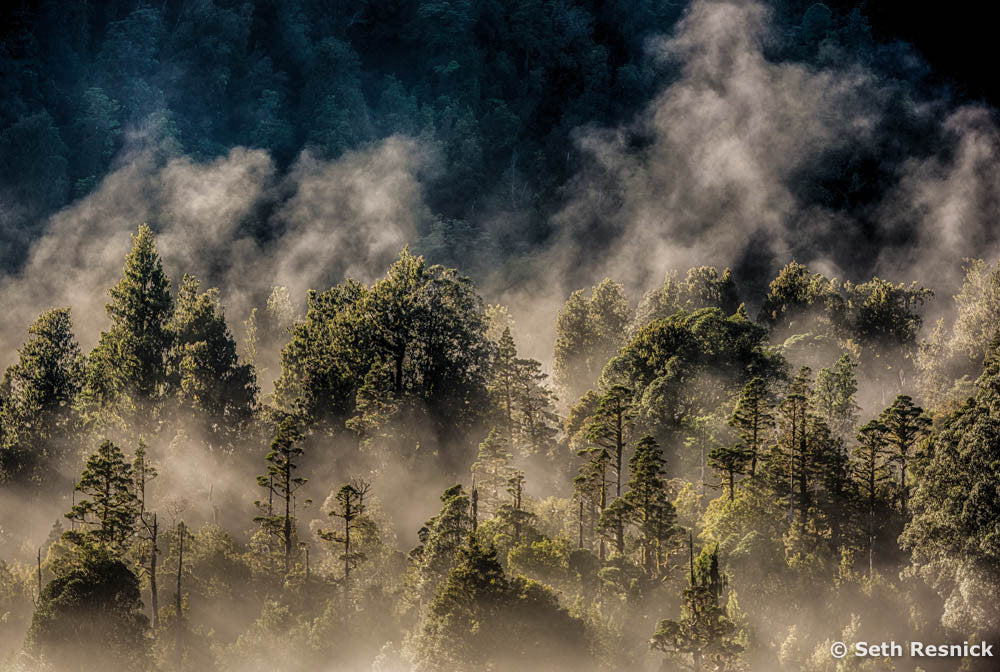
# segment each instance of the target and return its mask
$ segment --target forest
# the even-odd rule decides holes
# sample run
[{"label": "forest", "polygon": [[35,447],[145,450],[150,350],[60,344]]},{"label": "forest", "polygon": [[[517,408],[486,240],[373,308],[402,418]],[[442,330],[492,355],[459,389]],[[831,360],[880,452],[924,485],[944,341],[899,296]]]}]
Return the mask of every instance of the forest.
[{"label": "forest", "polygon": [[[987,73],[967,73],[920,37],[918,8],[853,1],[661,0],[21,0],[4,6],[0,28],[0,584],[0,672],[515,672],[988,672],[998,667],[977,645],[1000,645],[1000,416],[1000,129]],[[963,646],[956,657],[853,656],[856,644],[890,642]]]},{"label": "forest", "polygon": [[[2,453],[5,559],[0,566],[5,670],[522,670],[910,670],[875,660],[843,669],[827,654],[832,641],[856,641],[866,632],[901,641],[995,641],[1000,614],[997,537],[1000,422],[1000,267],[971,260],[954,303],[956,319],[917,341],[929,288],[886,281],[840,282],[791,261],[771,282],[753,319],[730,271],[705,266],[671,274],[634,304],[612,278],[572,294],[557,314],[551,381],[539,360],[523,357],[512,334],[516,318],[502,305],[486,304],[469,278],[405,250],[371,286],[351,279],[309,297],[305,315],[299,317],[282,286],[245,321],[239,347],[214,290],[185,274],[174,292],[149,227],[139,228],[107,305],[108,327],[88,354],[78,346],[69,309],[47,310],[32,325],[2,385]],[[989,659],[945,660],[919,663],[924,670],[993,670]],[[256,382],[268,352],[280,352],[273,391]]]}]

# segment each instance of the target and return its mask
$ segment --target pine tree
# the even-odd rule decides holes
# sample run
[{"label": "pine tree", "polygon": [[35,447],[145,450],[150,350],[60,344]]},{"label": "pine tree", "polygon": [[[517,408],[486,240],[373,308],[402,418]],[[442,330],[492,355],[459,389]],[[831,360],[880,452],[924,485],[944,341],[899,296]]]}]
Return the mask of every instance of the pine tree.
[{"label": "pine tree", "polygon": [[185,273],[178,293],[177,304],[169,325],[173,340],[168,359],[171,387],[181,402],[191,410],[185,419],[188,423],[201,422],[208,435],[223,439],[248,421],[251,417],[256,404],[257,389],[254,374],[250,366],[239,362],[235,340],[229,331],[216,289],[201,292],[199,280]]},{"label": "pine tree", "polygon": [[724,581],[719,569],[717,548],[709,551],[706,547],[695,562],[692,558],[692,568],[688,587],[684,590],[680,619],[676,621],[670,620],[661,620],[650,642],[651,648],[661,651],[674,659],[686,669],[696,672],[707,670],[725,671],[735,670],[742,648],[735,640],[736,627],[720,604]]},{"label": "pine tree", "polygon": [[8,480],[33,481],[40,484],[51,479],[67,466],[72,457],[72,441],[80,420],[72,407],[82,386],[83,362],[79,348],[73,335],[69,309],[55,309],[42,314],[28,329],[29,339],[18,352],[18,361],[5,372],[0,397],[0,424],[4,428],[0,435],[0,483]]},{"label": "pine tree", "polygon": [[[589,458],[580,467],[573,481],[575,497],[578,501],[579,515],[578,525],[579,529],[579,547],[584,548],[584,513],[588,513],[589,521],[589,528],[592,538],[602,514],[607,505],[608,474],[610,459],[610,455],[605,449],[598,449],[594,451],[582,451],[580,455],[585,455]],[[604,540],[600,538],[598,551],[600,559],[604,559]]]},{"label": "pine tree", "polygon": [[725,445],[718,445],[711,450],[708,456],[709,466],[722,475],[730,501],[735,501],[735,491],[736,477],[747,473],[753,456],[750,450],[744,447],[743,443],[737,443],[731,446]]},{"label": "pine tree", "polygon": [[783,399],[778,407],[778,432],[775,450],[769,465],[774,490],[785,495],[788,503],[790,519],[797,519],[800,533],[804,533],[809,512],[813,502],[813,488],[817,477],[820,473],[826,445],[825,439],[829,433],[822,421],[814,414],[810,404],[811,392],[811,370],[803,366],[791,382]]},{"label": "pine tree", "polygon": [[323,539],[337,544],[343,547],[343,552],[340,557],[344,564],[344,579],[343,588],[345,609],[349,605],[350,577],[352,568],[365,560],[364,554],[356,551],[352,543],[351,533],[359,528],[366,511],[365,499],[370,489],[370,484],[361,480],[342,485],[335,497],[335,508],[327,512],[329,516],[338,518],[343,521],[342,530],[319,530],[318,535]]},{"label": "pine tree", "polygon": [[516,545],[521,541],[525,527],[530,523],[535,515],[524,509],[523,504],[523,496],[525,477],[521,470],[513,469],[506,483],[506,492],[510,498],[508,503],[501,506],[498,511],[498,518],[505,523],[505,526],[511,528],[513,532],[512,536]]},{"label": "pine tree", "polygon": [[907,518],[909,489],[908,470],[918,441],[928,433],[931,422],[920,407],[915,406],[908,395],[899,395],[887,409],[881,414],[879,419],[886,426],[886,438],[893,451],[892,460],[898,468],[899,476],[900,500],[902,515]]},{"label": "pine tree", "polygon": [[471,531],[472,525],[470,500],[460,484],[445,490],[441,497],[442,506],[440,511],[417,532],[421,544],[409,552],[409,558],[414,571],[413,578],[414,588],[417,598],[426,604],[432,599],[438,587],[454,566],[456,554]]},{"label": "pine tree", "polygon": [[849,438],[854,429],[859,408],[856,403],[857,383],[853,372],[857,365],[848,354],[843,354],[832,367],[821,369],[818,374],[813,392],[813,404],[816,410],[836,436],[845,440]]},{"label": "pine tree", "polygon": [[515,427],[514,416],[514,402],[515,388],[517,381],[517,349],[509,327],[505,327],[498,342],[493,368],[493,381],[491,385],[491,393],[497,401],[503,418],[505,434],[509,445],[513,445]]},{"label": "pine tree", "polygon": [[85,391],[87,398],[105,410],[112,404],[119,405],[114,413],[126,420],[144,418],[166,394],[167,374],[167,354],[172,342],[169,324],[173,309],[169,280],[164,273],[151,228],[143,224],[133,238],[133,248],[126,256],[122,279],[110,291],[111,302],[105,307],[112,323],[111,328],[102,334],[90,358]]},{"label": "pine tree", "polygon": [[890,454],[886,447],[888,428],[879,420],[872,420],[858,430],[857,445],[854,450],[854,478],[866,510],[867,522],[868,572],[870,578],[873,574],[874,560],[874,551],[876,540],[876,519],[877,505],[883,493],[884,485],[892,477],[886,460]]},{"label": "pine tree", "polygon": [[120,448],[106,439],[88,459],[75,490],[89,498],[76,502],[66,517],[83,528],[66,533],[78,545],[92,540],[105,549],[118,554],[124,553],[135,532],[135,525],[140,509],[140,502],[135,492],[135,484],[132,465],[128,462]]},{"label": "pine tree", "polygon": [[667,544],[677,533],[675,509],[670,500],[665,479],[665,461],[658,443],[652,436],[646,435],[637,443],[629,464],[631,476],[627,484],[628,490],[623,499],[629,509],[630,521],[637,527],[642,553],[640,564],[651,578],[658,576],[661,570],[661,559],[665,554]]},{"label": "pine tree", "polygon": [[514,420],[521,454],[527,457],[536,456],[547,456],[554,447],[555,438],[558,433],[558,418],[554,408],[555,396],[544,384],[548,374],[541,372],[541,363],[532,359],[516,359],[515,364],[515,384],[513,395]]},{"label": "pine tree", "polygon": [[477,458],[472,467],[472,472],[479,494],[479,507],[485,516],[491,516],[496,514],[503,502],[503,496],[511,471],[511,455],[509,451],[509,444],[496,428],[492,428],[487,436],[479,445]]},{"label": "pine tree", "polygon": [[[295,461],[305,452],[299,444],[303,438],[294,419],[286,416],[280,423],[266,458],[268,464],[267,473],[257,477],[258,485],[268,491],[268,502],[259,501],[254,503],[263,513],[254,519],[272,534],[279,536],[282,541],[284,552],[283,568],[285,574],[289,572],[293,542],[294,513],[292,503],[293,493],[306,483],[307,479],[294,475],[298,465]],[[283,512],[275,512],[273,506],[274,495],[283,502]]]},{"label": "pine tree", "polygon": [[737,430],[739,437],[739,447],[750,454],[749,473],[750,478],[755,476],[759,459],[774,421],[770,403],[767,383],[762,377],[754,377],[743,388],[737,405],[729,421],[729,426]]}]

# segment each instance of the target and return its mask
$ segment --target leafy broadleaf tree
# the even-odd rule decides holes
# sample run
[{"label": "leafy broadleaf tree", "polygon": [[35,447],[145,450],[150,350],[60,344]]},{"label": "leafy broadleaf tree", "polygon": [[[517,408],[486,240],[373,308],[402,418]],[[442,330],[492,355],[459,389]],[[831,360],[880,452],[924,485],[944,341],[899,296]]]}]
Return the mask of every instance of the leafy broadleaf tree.
[{"label": "leafy broadleaf tree", "polygon": [[1000,465],[996,457],[996,448],[1000,442],[1000,338],[995,336],[988,350],[982,375],[978,378],[975,395],[946,419],[940,430],[933,435],[926,463],[918,463],[911,506],[912,516],[901,537],[902,546],[912,552],[912,571],[923,578],[941,597],[945,604],[941,619],[944,626],[976,634],[985,642],[1000,636],[1000,552],[997,523],[1000,518],[1000,493],[996,486],[1000,479]]},{"label": "leafy broadleaf tree", "polygon": [[142,611],[139,581],[124,562],[104,548],[89,545],[77,562],[64,566],[44,588],[28,634],[26,649],[50,663],[57,669],[85,672],[105,672],[109,670],[122,670],[126,672],[143,672],[152,668],[147,633],[150,624]]},{"label": "leafy broadleaf tree", "polygon": [[595,385],[605,364],[614,356],[623,341],[629,318],[628,301],[622,286],[608,279],[593,287],[589,299],[581,289],[573,293],[560,311],[557,320],[553,367],[555,383],[561,397],[573,404],[582,394]]},{"label": "leafy broadleaf tree", "polygon": [[457,561],[430,604],[412,643],[412,658],[416,672],[469,672],[487,668],[505,672],[534,668],[565,672],[587,666],[588,650],[584,624],[560,607],[554,593],[540,584],[520,578],[507,579],[493,547],[484,548],[474,535],[470,535],[457,551]]}]

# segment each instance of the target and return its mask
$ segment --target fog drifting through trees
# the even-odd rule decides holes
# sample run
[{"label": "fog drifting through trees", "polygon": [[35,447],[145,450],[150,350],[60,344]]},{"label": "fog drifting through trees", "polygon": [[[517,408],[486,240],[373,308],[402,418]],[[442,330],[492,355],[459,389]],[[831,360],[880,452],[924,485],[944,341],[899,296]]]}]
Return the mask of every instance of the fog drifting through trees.
[{"label": "fog drifting through trees", "polygon": [[[875,41],[862,7],[697,0],[682,8],[662,3],[360,3],[355,12],[311,2],[72,6],[61,16],[45,1],[19,12],[3,43],[2,188],[3,242],[0,415],[0,671],[120,670],[456,672],[464,670],[994,670],[990,659],[835,661],[832,641],[1000,642],[997,462],[1000,386],[1000,269],[992,220],[998,195],[995,112],[934,84],[908,45]],[[81,24],[64,43],[55,39],[79,11]]]}]

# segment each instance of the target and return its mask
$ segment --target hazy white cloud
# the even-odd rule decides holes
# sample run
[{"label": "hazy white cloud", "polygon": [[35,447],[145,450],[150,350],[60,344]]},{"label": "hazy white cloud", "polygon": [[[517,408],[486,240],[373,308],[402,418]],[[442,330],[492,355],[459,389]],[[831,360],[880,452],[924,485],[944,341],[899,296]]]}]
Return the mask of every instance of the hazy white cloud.
[{"label": "hazy white cloud", "polygon": [[[348,153],[329,163],[304,154],[285,178],[279,178],[267,152],[236,147],[225,156],[201,164],[183,156],[158,165],[149,154],[138,154],[110,174],[93,193],[53,216],[45,225],[45,233],[34,243],[21,273],[0,278],[0,299],[8,317],[0,328],[0,352],[9,363],[29,324],[40,313],[55,306],[71,306],[78,335],[85,348],[93,344],[106,323],[107,290],[120,276],[123,259],[131,244],[130,234],[146,221],[158,232],[158,246],[168,273],[176,283],[184,272],[196,274],[210,284],[221,284],[232,325],[248,311],[250,298],[267,292],[272,285],[287,285],[300,302],[308,288],[324,288],[348,275],[367,281],[381,274],[401,248],[415,237],[418,224],[430,214],[423,203],[418,173],[431,160],[416,141],[395,136],[369,148]],[[248,225],[263,212],[270,212],[263,224],[277,234],[261,247]]]}]

